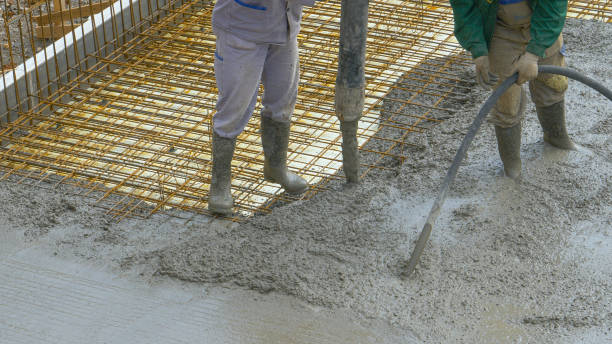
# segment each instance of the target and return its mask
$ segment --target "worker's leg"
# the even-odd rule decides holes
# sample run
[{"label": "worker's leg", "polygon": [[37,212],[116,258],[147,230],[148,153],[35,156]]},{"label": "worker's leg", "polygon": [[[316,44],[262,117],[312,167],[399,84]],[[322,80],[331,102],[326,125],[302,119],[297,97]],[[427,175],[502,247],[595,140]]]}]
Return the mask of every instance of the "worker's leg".
[{"label": "worker's leg", "polygon": [[[553,74],[540,73],[536,79],[529,84],[532,99],[535,104],[539,120],[543,130],[544,141],[558,148],[570,150],[576,148],[568,134],[566,125],[565,112],[564,94],[568,86],[567,77]],[[538,62],[541,65],[565,66],[565,62],[562,49],[562,37],[560,36],[558,41],[550,48],[546,52],[546,56]]]},{"label": "worker's leg", "polygon": [[213,164],[211,174],[211,183],[208,204],[210,212],[228,215],[232,213],[233,201],[231,194],[231,163],[233,156],[236,138],[244,128],[252,114],[260,81],[261,74],[265,60],[266,46],[259,45],[241,39],[225,32],[218,32],[214,67],[218,90],[217,111],[213,118],[212,153]]},{"label": "worker's leg", "polygon": [[[520,156],[521,136],[521,120],[507,127],[495,125],[495,132],[498,144],[498,151],[504,166],[505,175],[510,178],[515,179],[520,177],[522,165]],[[514,117],[521,117],[525,110],[526,102],[527,98],[524,89],[519,88],[519,94],[518,115]]]},{"label": "worker's leg", "polygon": [[279,122],[290,123],[296,102],[299,77],[299,67],[297,37],[284,45],[270,45],[268,51],[262,75],[262,80],[264,87],[264,92],[262,101],[263,109],[261,113],[262,117],[267,117]]},{"label": "worker's leg", "polygon": [[[520,85],[513,84],[500,98],[496,104],[489,119],[492,124],[494,124],[500,157],[504,165],[505,175],[511,178],[516,178],[520,176],[521,170],[520,148],[521,142],[521,122],[523,118],[526,98],[523,90]],[[500,82],[509,77],[513,71],[512,64],[521,54],[524,50],[524,44],[511,41],[507,39],[494,36],[491,42],[489,53],[491,72],[499,77]],[[499,30],[505,33],[504,37],[510,36],[512,32],[503,31]]]},{"label": "worker's leg", "polygon": [[264,173],[265,179],[281,184],[286,191],[294,193],[301,193],[307,190],[308,186],[306,181],[299,176],[287,170],[287,155],[289,143],[290,123],[297,97],[297,91],[299,79],[299,69],[297,39],[293,39],[285,45],[270,45],[263,72],[262,81],[264,85],[263,106],[261,117],[262,143],[265,157]]},{"label": "worker's leg", "polygon": [[231,195],[231,162],[233,157],[236,139],[234,138],[227,138],[219,136],[216,132],[213,132],[212,141],[212,161],[211,180],[208,203],[208,209],[213,213],[225,215],[232,215],[233,199]]},{"label": "worker's leg", "polygon": [[217,111],[213,118],[213,129],[220,137],[235,138],[241,133],[252,115],[267,53],[268,45],[255,43],[243,40],[231,34],[220,31],[217,37],[214,68],[218,91],[218,98],[216,106]]}]

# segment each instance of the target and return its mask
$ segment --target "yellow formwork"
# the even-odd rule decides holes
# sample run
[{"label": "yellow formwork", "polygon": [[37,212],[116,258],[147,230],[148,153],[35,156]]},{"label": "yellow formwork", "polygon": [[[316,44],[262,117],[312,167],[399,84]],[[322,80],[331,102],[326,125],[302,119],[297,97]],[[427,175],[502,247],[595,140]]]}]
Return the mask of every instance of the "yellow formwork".
[{"label": "yellow formwork", "polygon": [[[7,177],[15,173],[39,180],[59,176],[61,182],[79,185],[102,201],[112,199],[108,209],[119,218],[136,213],[149,214],[170,208],[205,212],[210,180],[211,156],[210,140],[216,93],[213,69],[214,38],[210,25],[212,5],[196,0],[172,9],[168,15],[120,46],[108,57],[97,56],[98,62],[62,86],[60,95],[39,101],[52,107],[52,115],[27,111],[0,133],[9,144],[2,148],[0,164]],[[418,1],[381,0],[371,2],[366,69],[367,83],[364,114],[358,133],[360,146],[365,147],[368,141],[381,140],[388,142],[384,151],[369,151],[380,159],[363,166],[364,174],[374,168],[385,168],[378,164],[412,132],[422,132],[422,122],[437,120],[431,116],[432,111],[449,111],[439,105],[452,91],[451,83],[459,81],[459,77],[447,71],[449,65],[470,63],[453,37],[452,11],[447,1]],[[290,169],[304,176],[312,187],[302,198],[307,198],[323,188],[330,178],[337,178],[341,167],[340,134],[334,111],[334,93],[340,8],[339,1],[322,1],[305,12],[300,38],[301,79],[298,100],[293,120],[288,160]],[[293,200],[295,196],[285,195],[278,186],[264,181],[262,173],[263,157],[259,134],[259,103],[255,115],[239,138],[232,166],[232,190],[239,214],[247,216],[259,211],[267,211],[277,200]],[[410,89],[413,98],[395,100],[400,106],[414,106],[420,110],[408,114],[396,112],[389,119],[381,120],[382,101],[392,90],[407,87],[397,83],[408,71],[420,69],[420,86]],[[612,9],[598,2],[572,1],[571,15],[602,18],[609,22]],[[401,137],[393,139],[376,135],[384,125],[403,131]],[[415,96],[429,94],[430,103],[416,103]],[[446,91],[428,87],[431,83],[450,84]],[[444,59],[446,63],[427,66],[431,59]]]}]

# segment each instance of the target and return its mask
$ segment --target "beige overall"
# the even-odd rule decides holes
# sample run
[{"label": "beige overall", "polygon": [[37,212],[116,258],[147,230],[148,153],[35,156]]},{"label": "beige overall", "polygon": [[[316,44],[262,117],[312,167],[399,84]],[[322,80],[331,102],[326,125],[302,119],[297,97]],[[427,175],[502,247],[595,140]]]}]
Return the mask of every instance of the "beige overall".
[{"label": "beige overall", "polygon": [[[508,4],[500,2],[497,14],[497,20],[489,49],[489,56],[491,72],[499,76],[501,82],[511,75],[513,71],[512,66],[525,51],[526,47],[530,40],[530,25],[532,12],[526,0]],[[529,87],[532,100],[537,106],[545,107],[562,101],[568,85],[566,77],[550,74],[539,73],[537,78],[529,83]],[[519,123],[522,119],[519,109],[520,108],[521,86],[515,84],[500,97],[488,121],[503,128],[512,127]],[[561,34],[556,42],[546,50],[544,57],[539,60],[539,65],[546,65],[565,66],[565,61],[562,53],[563,39]]]}]

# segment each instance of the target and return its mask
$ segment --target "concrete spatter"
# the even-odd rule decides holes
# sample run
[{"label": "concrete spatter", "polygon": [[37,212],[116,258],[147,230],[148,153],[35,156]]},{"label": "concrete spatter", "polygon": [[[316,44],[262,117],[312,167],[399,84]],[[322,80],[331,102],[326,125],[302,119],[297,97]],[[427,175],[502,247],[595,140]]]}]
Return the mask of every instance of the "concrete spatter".
[{"label": "concrete spatter", "polygon": [[[83,203],[81,198],[63,195],[64,188],[54,192],[2,183],[5,207],[0,218],[5,233],[28,233],[28,240],[47,243],[48,252],[69,259],[84,259],[108,265],[122,274],[159,281],[166,275],[210,286],[257,290],[270,296],[289,294],[318,307],[346,309],[364,324],[377,319],[414,332],[425,342],[504,343],[600,343],[612,339],[612,275],[609,265],[612,210],[612,127],[610,103],[597,93],[573,81],[567,99],[569,130],[581,150],[567,153],[558,152],[543,143],[533,106],[529,106],[523,132],[523,178],[515,183],[503,177],[492,128],[486,125],[473,143],[415,274],[408,281],[399,278],[434,197],[463,135],[487,95],[471,82],[462,82],[453,101],[441,105],[458,109],[455,116],[422,135],[411,135],[403,148],[410,158],[401,167],[391,158],[384,163],[395,170],[374,172],[358,187],[345,190],[339,182],[311,200],[277,207],[271,215],[258,217],[241,226],[194,215],[188,222],[157,215],[145,221],[128,220],[114,225],[102,212]],[[569,65],[612,87],[609,62],[612,25],[595,22],[568,20],[565,32]],[[470,81],[472,70],[456,68],[455,73]],[[383,133],[392,137],[398,133],[391,131]]]}]

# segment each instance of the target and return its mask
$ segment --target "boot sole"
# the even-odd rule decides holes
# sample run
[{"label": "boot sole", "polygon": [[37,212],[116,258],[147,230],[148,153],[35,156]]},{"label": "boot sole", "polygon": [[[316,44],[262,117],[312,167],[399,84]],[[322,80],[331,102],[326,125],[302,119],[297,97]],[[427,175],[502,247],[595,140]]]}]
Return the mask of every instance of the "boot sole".
[{"label": "boot sole", "polygon": [[571,141],[567,142],[569,141],[564,140],[561,142],[554,142],[554,140],[544,138],[544,142],[545,142],[551,146],[556,148],[558,149],[571,151],[572,150],[577,150],[577,148],[576,144]]},{"label": "boot sole", "polygon": [[286,192],[293,194],[301,194],[305,192],[309,189],[309,186],[307,184],[303,189],[297,190],[290,190],[284,187],[283,185],[272,178],[268,177],[264,177],[264,180],[269,182],[281,185]]},{"label": "boot sole", "polygon": [[520,178],[522,173],[520,172],[523,172],[519,169],[518,171],[513,171],[509,173],[508,172],[504,170],[504,176],[510,179],[516,180]]},{"label": "boot sole", "polygon": [[229,216],[233,214],[233,209],[231,208],[219,208],[212,206],[209,205],[208,210],[210,212],[214,214],[220,215]]}]

